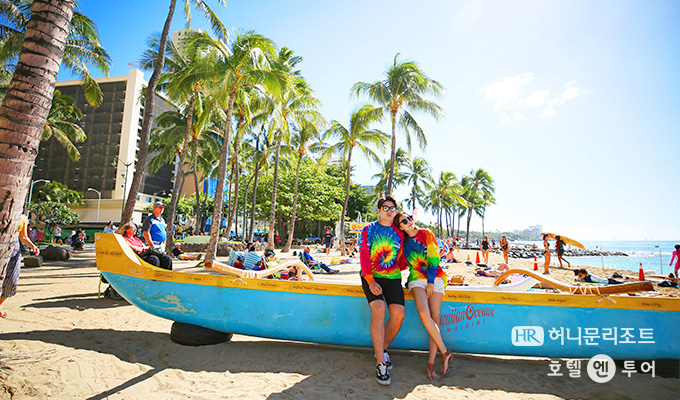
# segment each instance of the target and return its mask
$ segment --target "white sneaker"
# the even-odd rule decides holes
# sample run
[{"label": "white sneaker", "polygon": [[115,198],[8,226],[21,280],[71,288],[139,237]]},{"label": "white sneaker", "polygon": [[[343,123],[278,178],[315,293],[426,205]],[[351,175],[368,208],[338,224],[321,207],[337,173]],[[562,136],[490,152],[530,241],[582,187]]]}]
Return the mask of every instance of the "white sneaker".
[{"label": "white sneaker", "polygon": [[388,369],[385,363],[379,363],[376,367],[376,379],[379,384],[383,385],[387,385],[391,384],[391,379],[389,374]]}]

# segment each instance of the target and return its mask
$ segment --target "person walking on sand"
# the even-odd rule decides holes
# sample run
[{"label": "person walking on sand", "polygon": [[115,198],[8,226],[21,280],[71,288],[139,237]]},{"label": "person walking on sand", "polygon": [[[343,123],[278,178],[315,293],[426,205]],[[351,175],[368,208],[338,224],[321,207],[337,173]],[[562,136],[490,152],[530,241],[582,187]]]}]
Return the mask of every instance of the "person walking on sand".
[{"label": "person walking on sand", "polygon": [[[401,283],[401,269],[406,269],[406,262],[402,252],[402,246],[405,234],[392,224],[397,210],[397,202],[392,196],[387,195],[380,198],[377,203],[379,219],[365,226],[361,233],[360,246],[360,259],[362,287],[368,302],[371,312],[370,330],[376,361],[376,379],[380,385],[389,385],[391,381],[389,371],[392,367],[392,363],[387,351],[389,346],[400,330],[405,312],[404,303],[404,295]],[[386,302],[389,313],[389,320],[385,322]]]},{"label": "person walking on sand", "polygon": [[62,229],[57,225],[55,225],[54,234],[54,242],[55,244],[58,243],[61,245],[63,245],[62,236]]},{"label": "person walking on sand", "polygon": [[[13,240],[13,245],[9,261],[0,269],[0,279],[1,283],[0,298],[0,306],[9,298],[16,294],[21,265],[21,249],[20,242],[30,247],[33,254],[39,255],[39,248],[29,239],[27,227],[28,225],[28,217],[21,215],[17,232]],[[0,309],[0,318],[6,318],[8,314]]]},{"label": "person walking on sand", "polygon": [[448,372],[450,363],[453,358],[453,353],[448,350],[442,339],[438,323],[442,299],[445,292],[447,277],[440,265],[441,260],[437,250],[437,239],[430,230],[418,228],[415,224],[412,216],[400,210],[394,218],[394,224],[405,233],[405,239],[403,247],[404,256],[408,262],[410,274],[408,279],[407,286],[414,298],[418,312],[423,324],[429,335],[429,357],[427,363],[427,378],[433,381],[439,378],[435,371],[435,362],[438,349],[442,355],[440,374],[444,375]]},{"label": "person walking on sand", "polygon": [[483,239],[481,243],[481,248],[484,261],[484,263],[488,264],[489,250],[489,242],[487,236],[483,236]]},{"label": "person walking on sand", "polygon": [[556,236],[556,251],[560,265],[561,268],[562,266],[562,261],[566,262],[568,266],[569,267],[570,267],[570,263],[565,259],[563,257],[565,250],[565,245],[560,236],[558,236],[560,235]]},{"label": "person walking on sand", "polygon": [[500,243],[500,248],[502,252],[504,260],[505,263],[508,264],[508,257],[509,245],[507,240],[505,236],[502,236]]},{"label": "person walking on sand", "polygon": [[334,235],[331,233],[330,229],[326,229],[323,238],[323,243],[325,247],[325,250],[326,254],[329,254],[333,246],[334,239]]},{"label": "person walking on sand", "polygon": [[676,261],[675,264],[674,268],[675,276],[678,277],[678,271],[680,268],[680,244],[677,244],[673,247],[675,247],[675,251],[672,252],[672,258],[670,263],[669,266],[673,266],[673,262]]},{"label": "person walking on sand", "polygon": [[548,233],[543,235],[544,255],[544,273],[542,274],[549,274],[550,256],[551,258],[550,253],[549,243],[548,241],[549,237]]}]

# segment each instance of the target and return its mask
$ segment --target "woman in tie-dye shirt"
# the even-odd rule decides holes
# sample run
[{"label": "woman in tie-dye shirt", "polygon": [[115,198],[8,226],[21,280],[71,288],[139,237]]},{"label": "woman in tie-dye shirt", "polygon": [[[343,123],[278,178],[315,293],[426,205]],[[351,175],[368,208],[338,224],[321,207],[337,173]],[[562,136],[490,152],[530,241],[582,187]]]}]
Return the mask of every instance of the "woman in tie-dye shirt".
[{"label": "woman in tie-dye shirt", "polygon": [[429,229],[421,229],[416,226],[412,217],[404,212],[398,212],[393,221],[395,225],[405,233],[405,238],[403,248],[403,253],[409,264],[410,274],[407,285],[415,300],[418,311],[424,326],[430,335],[429,358],[427,364],[427,375],[429,380],[436,380],[439,376],[434,372],[437,350],[442,352],[442,364],[440,374],[446,374],[454,354],[446,348],[441,336],[438,324],[442,299],[445,292],[446,280],[446,275],[440,266],[439,248],[434,234]]}]

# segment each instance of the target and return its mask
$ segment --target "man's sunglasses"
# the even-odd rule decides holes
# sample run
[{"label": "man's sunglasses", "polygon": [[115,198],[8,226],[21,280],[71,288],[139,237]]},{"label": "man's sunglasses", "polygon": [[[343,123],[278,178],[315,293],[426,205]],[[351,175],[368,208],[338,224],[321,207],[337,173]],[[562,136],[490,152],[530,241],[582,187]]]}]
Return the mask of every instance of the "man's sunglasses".
[{"label": "man's sunglasses", "polygon": [[384,205],[380,208],[382,208],[382,211],[387,212],[392,211],[390,212],[394,212],[398,209],[397,208],[396,206],[390,206]]},{"label": "man's sunglasses", "polygon": [[405,225],[413,221],[413,218],[411,216],[407,216],[407,217],[401,220],[400,223],[401,225]]}]

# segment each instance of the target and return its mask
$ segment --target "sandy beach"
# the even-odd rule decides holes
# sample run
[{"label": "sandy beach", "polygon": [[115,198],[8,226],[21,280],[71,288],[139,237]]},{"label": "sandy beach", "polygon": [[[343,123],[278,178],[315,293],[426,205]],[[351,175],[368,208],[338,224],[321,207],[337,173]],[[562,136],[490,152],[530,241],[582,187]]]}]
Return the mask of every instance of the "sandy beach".
[{"label": "sandy beach", "polygon": [[[150,315],[123,301],[97,298],[98,274],[94,260],[94,248],[90,245],[67,262],[46,262],[41,268],[23,268],[17,294],[3,305],[9,317],[0,321],[0,399],[215,399],[219,398],[280,399],[465,399],[556,399],[560,398],[617,399],[676,399],[680,385],[679,379],[653,377],[649,374],[617,375],[608,383],[598,384],[589,379],[583,365],[581,378],[549,377],[548,359],[472,355],[462,354],[455,356],[450,373],[433,383],[425,377],[426,353],[413,351],[393,351],[394,367],[391,386],[381,387],[375,381],[373,356],[370,349],[326,346],[234,335],[232,342],[200,347],[185,347],[171,342],[169,333],[172,322]],[[448,264],[448,274],[463,274],[467,284],[491,284],[492,278],[474,277],[474,267],[462,264]],[[358,264],[335,265],[341,272],[331,279],[358,280]],[[574,277],[570,269],[553,268],[553,276],[566,281]],[[533,260],[511,260],[509,266],[533,269]],[[194,270],[195,262],[175,261],[175,270]],[[458,259],[475,258],[475,252],[460,251]],[[315,252],[314,257],[328,262],[337,252],[328,256]],[[491,253],[490,264],[495,265],[501,261],[501,255]],[[591,271],[602,276],[610,276],[615,270]],[[664,289],[665,293],[677,295],[678,289]],[[282,260],[293,257],[283,254]]]}]

